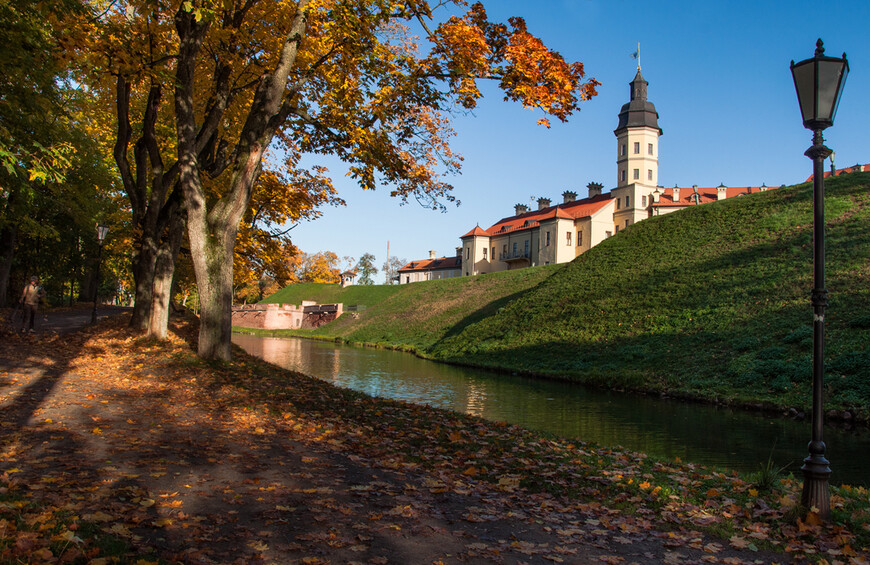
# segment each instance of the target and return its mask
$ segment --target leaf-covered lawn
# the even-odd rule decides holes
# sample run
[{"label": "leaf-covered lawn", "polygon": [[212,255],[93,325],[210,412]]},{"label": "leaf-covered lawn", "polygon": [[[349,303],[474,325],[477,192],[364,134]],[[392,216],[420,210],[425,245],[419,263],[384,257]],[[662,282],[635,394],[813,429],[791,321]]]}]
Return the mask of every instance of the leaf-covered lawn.
[{"label": "leaf-covered lawn", "polygon": [[870,492],[862,488],[834,489],[834,525],[821,525],[814,515],[798,519],[799,480],[781,479],[766,491],[753,478],[724,474],[683,462],[655,461],[641,454],[562,439],[436,409],[371,398],[265,364],[238,351],[234,363],[215,366],[198,361],[189,345],[195,333],[189,322],[176,321],[170,343],[160,344],[135,338],[119,318],[67,337],[38,339],[6,335],[0,343],[0,400],[3,406],[0,451],[0,563],[504,563],[754,563],[787,562],[868,563]]}]

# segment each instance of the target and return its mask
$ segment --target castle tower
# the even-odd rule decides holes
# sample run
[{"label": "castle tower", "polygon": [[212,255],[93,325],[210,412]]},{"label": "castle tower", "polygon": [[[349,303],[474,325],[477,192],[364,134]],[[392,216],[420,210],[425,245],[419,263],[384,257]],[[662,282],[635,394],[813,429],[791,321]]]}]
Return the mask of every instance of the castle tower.
[{"label": "castle tower", "polygon": [[647,100],[647,90],[648,82],[644,79],[638,66],[637,74],[630,84],[630,101],[622,106],[618,119],[618,125],[614,133],[617,138],[617,186],[611,192],[611,197],[617,200],[614,221],[616,231],[628,226],[649,216],[649,207],[653,192],[658,183],[658,140],[662,132],[658,125],[658,115],[653,104]]},{"label": "castle tower", "polygon": [[658,125],[658,115],[653,104],[647,100],[647,82],[639,70],[630,85],[630,101],[622,106],[619,116],[618,126],[614,132],[617,138],[618,159],[617,157],[618,171],[617,187],[621,187],[633,183],[640,183],[656,186],[658,181],[658,139],[662,132]]}]

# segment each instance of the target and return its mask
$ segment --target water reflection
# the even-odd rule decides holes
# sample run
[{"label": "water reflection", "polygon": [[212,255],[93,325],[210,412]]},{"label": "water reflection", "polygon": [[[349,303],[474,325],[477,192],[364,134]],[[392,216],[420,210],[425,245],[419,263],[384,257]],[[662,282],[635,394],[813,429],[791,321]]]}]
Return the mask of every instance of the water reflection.
[{"label": "water reflection", "polygon": [[[375,396],[431,405],[498,421],[504,421],[568,437],[574,437],[604,445],[620,445],[659,457],[675,458],[737,470],[755,470],[771,456],[779,466],[789,465],[788,469],[798,474],[810,434],[809,423],[766,417],[718,407],[591,390],[575,385],[497,374],[424,361],[408,354],[374,349],[356,348],[315,341],[234,335],[233,341],[250,353],[272,363],[329,381],[337,385]],[[870,435],[866,431],[850,432],[827,428],[825,437],[833,470],[832,483],[870,484],[863,469],[870,465]]]}]

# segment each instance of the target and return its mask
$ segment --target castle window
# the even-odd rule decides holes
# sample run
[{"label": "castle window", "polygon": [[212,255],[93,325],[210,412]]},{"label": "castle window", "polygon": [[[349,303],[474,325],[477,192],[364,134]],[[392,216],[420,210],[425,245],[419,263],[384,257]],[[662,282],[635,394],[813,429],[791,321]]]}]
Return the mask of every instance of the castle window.
[{"label": "castle window", "polygon": [[639,180],[639,169],[633,169],[633,179],[635,180]]},{"label": "castle window", "polygon": [[491,255],[493,260],[495,260],[496,252],[496,248],[494,247],[492,247]]},{"label": "castle window", "polygon": [[570,232],[566,232],[566,242],[567,246],[572,246],[572,232],[568,231]]},{"label": "castle window", "polygon": [[582,246],[582,231],[578,231],[577,234],[577,247]]},{"label": "castle window", "polygon": [[466,260],[469,260],[470,258],[470,247],[468,248],[466,248]]},{"label": "castle window", "polygon": [[487,260],[487,249],[485,246],[482,251],[483,255],[482,256],[483,260]]},{"label": "castle window", "polygon": [[546,246],[549,246],[550,244],[550,233],[548,230],[546,233]]},{"label": "castle window", "polygon": [[634,142],[633,149],[633,153],[635,154],[639,154],[640,152],[640,142]]},{"label": "castle window", "polygon": [[642,207],[645,208],[647,207],[647,198],[644,194],[644,196],[642,196]]},{"label": "castle window", "polygon": [[616,209],[619,210],[620,208],[621,200],[622,199],[618,198],[616,200]]},{"label": "castle window", "polygon": [[626,180],[626,171],[622,169],[620,177],[621,182],[625,182]]},{"label": "castle window", "polygon": [[612,233],[610,231],[606,231],[605,234],[605,238],[607,238],[611,237]]},{"label": "castle window", "polygon": [[653,180],[653,173],[652,169],[648,169],[648,180],[651,181]]},{"label": "castle window", "polygon": [[625,222],[625,227],[627,228],[630,224],[628,219],[626,219]]},{"label": "castle window", "polygon": [[626,155],[626,144],[622,144],[621,147],[621,155],[624,156]]},{"label": "castle window", "polygon": [[648,145],[648,155],[653,155],[654,153],[653,149],[653,145],[654,144],[650,143]]},{"label": "castle window", "polygon": [[625,204],[626,208],[629,208],[630,206],[630,197],[628,194],[625,198]]}]

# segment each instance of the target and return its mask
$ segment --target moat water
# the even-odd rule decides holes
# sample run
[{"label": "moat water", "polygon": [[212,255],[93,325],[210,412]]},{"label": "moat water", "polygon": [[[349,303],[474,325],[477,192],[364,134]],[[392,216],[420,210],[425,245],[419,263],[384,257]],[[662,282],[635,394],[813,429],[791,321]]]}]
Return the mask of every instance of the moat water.
[{"label": "moat water", "polygon": [[[301,339],[264,338],[235,334],[232,340],[250,353],[271,363],[374,396],[424,404],[609,446],[621,446],[657,457],[681,460],[741,471],[755,471],[771,457],[778,466],[799,475],[811,431],[809,422],[768,416],[720,407],[645,396],[606,392],[572,384],[506,375],[426,361],[409,354],[377,349],[352,347]],[[870,432],[866,430],[850,431],[826,426],[824,437],[832,470],[831,484],[870,485]]]}]

